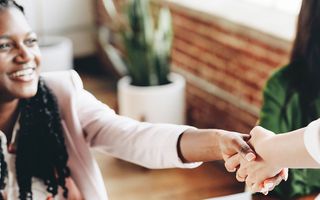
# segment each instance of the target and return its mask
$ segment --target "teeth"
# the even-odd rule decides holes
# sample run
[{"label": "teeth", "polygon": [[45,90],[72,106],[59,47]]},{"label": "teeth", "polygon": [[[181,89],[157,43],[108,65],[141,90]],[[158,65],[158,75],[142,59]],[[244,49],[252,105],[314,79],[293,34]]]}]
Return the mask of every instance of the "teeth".
[{"label": "teeth", "polygon": [[11,74],[11,78],[12,76],[13,78],[22,76],[31,75],[33,73],[34,69],[33,68],[30,68],[26,69],[20,70]]}]

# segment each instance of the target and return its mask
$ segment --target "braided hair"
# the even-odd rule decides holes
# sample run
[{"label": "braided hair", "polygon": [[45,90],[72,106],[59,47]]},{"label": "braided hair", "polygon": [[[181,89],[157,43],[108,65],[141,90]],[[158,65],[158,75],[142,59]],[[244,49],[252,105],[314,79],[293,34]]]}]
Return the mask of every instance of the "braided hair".
[{"label": "braided hair", "polygon": [[42,79],[40,78],[38,85],[38,90],[35,96],[29,99],[22,99],[19,104],[20,114],[20,129],[18,130],[16,160],[16,171],[20,197],[21,200],[28,200],[32,199],[32,194],[31,187],[32,177],[37,177],[42,179],[47,186],[47,191],[51,193],[54,197],[57,193],[59,185],[64,189],[64,197],[67,197],[68,190],[65,185],[65,179],[70,176],[70,171],[67,165],[68,156],[64,141],[63,132],[59,111],[55,97]]},{"label": "braided hair", "polygon": [[[5,182],[5,178],[6,178],[8,174],[7,169],[7,165],[4,159],[4,156],[2,147],[1,143],[2,145],[2,141],[0,138],[0,190],[3,191],[5,187],[6,183]],[[0,194],[0,200],[3,200],[4,199],[2,194]]]},{"label": "braided hair", "polygon": [[0,0],[0,11],[13,7],[17,8],[19,10],[24,14],[24,8],[13,0]]},{"label": "braided hair", "polygon": [[[21,99],[19,102],[20,118],[19,120],[20,128],[17,133],[16,166],[17,181],[19,189],[19,200],[32,200],[32,177],[36,177],[41,179],[47,187],[47,191],[54,196],[57,194],[59,185],[63,190],[63,195],[66,199],[68,195],[68,191],[65,185],[66,178],[70,176],[70,171],[67,165],[68,155],[64,141],[63,132],[60,115],[56,99],[40,76],[37,93],[34,97],[27,99]],[[3,149],[0,144],[0,190],[4,189],[6,184],[7,170],[7,165],[4,159]],[[0,12],[10,8],[16,8],[24,14],[24,9],[13,0],[0,0]],[[4,198],[0,192],[0,200]]]}]

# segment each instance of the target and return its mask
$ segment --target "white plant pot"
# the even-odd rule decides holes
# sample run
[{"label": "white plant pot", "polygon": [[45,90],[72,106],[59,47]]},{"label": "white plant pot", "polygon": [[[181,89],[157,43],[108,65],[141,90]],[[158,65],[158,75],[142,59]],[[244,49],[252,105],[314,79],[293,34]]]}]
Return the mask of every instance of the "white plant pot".
[{"label": "white plant pot", "polygon": [[141,121],[144,121],[156,123],[164,123],[185,124],[185,79],[180,75],[172,72],[169,76],[170,84],[158,86],[148,86],[144,87],[134,86],[130,85],[131,79],[126,76],[122,78],[118,81],[118,98],[119,114]]}]

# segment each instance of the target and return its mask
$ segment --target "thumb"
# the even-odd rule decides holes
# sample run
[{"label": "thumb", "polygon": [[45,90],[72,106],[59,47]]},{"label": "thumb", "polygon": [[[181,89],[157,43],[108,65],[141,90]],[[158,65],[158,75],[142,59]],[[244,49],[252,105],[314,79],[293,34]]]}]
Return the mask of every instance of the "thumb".
[{"label": "thumb", "polygon": [[250,144],[248,144],[243,140],[242,140],[239,142],[238,149],[236,149],[236,150],[244,159],[248,161],[252,161],[252,160],[256,159],[256,155],[255,153],[249,145]]}]

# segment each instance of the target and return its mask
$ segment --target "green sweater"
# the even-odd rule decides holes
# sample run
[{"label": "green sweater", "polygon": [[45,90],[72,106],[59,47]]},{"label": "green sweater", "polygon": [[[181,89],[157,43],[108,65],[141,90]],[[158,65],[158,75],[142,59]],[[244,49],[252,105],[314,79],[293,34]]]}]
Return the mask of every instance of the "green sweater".
[{"label": "green sweater", "polygon": [[[268,81],[264,89],[264,103],[261,110],[260,117],[260,125],[265,128],[277,133],[281,133],[291,131],[305,126],[310,122],[320,117],[320,95],[316,98],[308,103],[305,103],[305,96],[298,89],[294,89],[292,86],[293,81],[303,81],[301,74],[295,72],[289,66],[285,66],[274,73]],[[289,171],[289,177],[288,181],[282,183],[274,190],[273,194],[275,194],[283,199],[290,199],[294,197],[305,195],[317,192],[320,192],[320,170],[300,169],[293,169]]]}]

